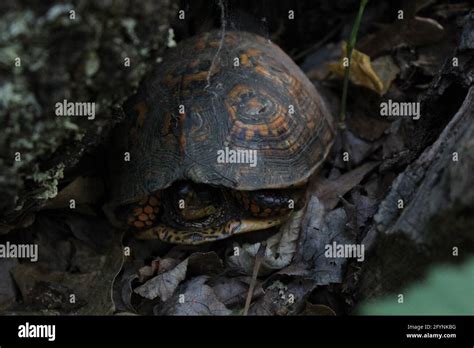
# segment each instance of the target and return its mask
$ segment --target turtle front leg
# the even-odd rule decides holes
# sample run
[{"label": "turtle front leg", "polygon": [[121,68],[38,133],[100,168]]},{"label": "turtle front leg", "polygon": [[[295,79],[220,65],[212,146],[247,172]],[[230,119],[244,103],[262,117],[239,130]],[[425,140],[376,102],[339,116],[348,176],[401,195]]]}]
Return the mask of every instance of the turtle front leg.
[{"label": "turtle front leg", "polygon": [[125,217],[128,225],[137,229],[140,230],[147,228],[149,228],[157,223],[157,217],[159,212],[160,206],[160,196],[158,191],[156,193],[142,198],[141,200],[135,203],[129,205],[125,207],[121,215]]}]

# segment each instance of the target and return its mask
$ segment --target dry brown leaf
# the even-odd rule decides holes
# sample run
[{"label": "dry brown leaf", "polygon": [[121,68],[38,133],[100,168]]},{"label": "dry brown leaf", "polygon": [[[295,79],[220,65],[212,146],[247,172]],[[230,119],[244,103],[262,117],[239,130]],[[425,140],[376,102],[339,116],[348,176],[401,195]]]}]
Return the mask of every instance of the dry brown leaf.
[{"label": "dry brown leaf", "polygon": [[185,280],[188,263],[188,258],[171,270],[158,275],[149,280],[145,283],[134,290],[134,292],[141,296],[150,300],[152,300],[158,297],[163,301],[168,300],[174,293],[180,282]]},{"label": "dry brown leaf", "polygon": [[[30,227],[30,231],[34,237],[22,241],[38,245],[39,259],[37,263],[23,263],[16,266],[11,273],[20,292],[22,301],[18,308],[30,311],[36,309],[55,314],[104,315],[111,314],[114,310],[114,304],[111,297],[111,288],[117,274],[122,267],[124,254],[121,243],[122,235],[108,225],[105,221],[69,212],[49,214],[40,212],[34,225]],[[76,295],[76,303],[71,303],[69,299],[71,293]]]},{"label": "dry brown leaf", "polygon": [[[347,130],[342,134],[346,148],[346,150],[350,155],[350,163],[353,168],[367,161],[369,156],[381,146],[381,142],[369,142],[360,138],[353,133],[349,130]],[[335,165],[341,168],[345,168],[347,165],[343,160],[342,156],[338,156],[336,160]]]},{"label": "dry brown leaf", "polygon": [[364,164],[357,168],[340,176],[335,181],[330,181],[323,178],[317,177],[315,179],[311,184],[311,188],[327,210],[331,210],[335,208],[339,200],[339,197],[345,194],[361,182],[364,177],[378,165],[378,162],[370,162]]},{"label": "dry brown leaf", "polygon": [[389,51],[402,46],[420,46],[438,43],[443,40],[445,33],[444,28],[436,21],[430,18],[418,17],[413,18],[397,22],[388,26],[376,33],[361,39],[357,45],[357,49],[372,57],[379,56],[381,53]]},{"label": "dry brown leaf", "polygon": [[347,119],[347,123],[350,130],[358,137],[364,140],[373,141],[379,139],[390,126],[391,123],[385,120],[382,120],[379,118],[367,116],[365,112],[361,110],[362,111],[356,111]]},{"label": "dry brown leaf", "polygon": [[[259,272],[261,276],[283,268],[289,265],[296,251],[301,226],[300,226],[304,211],[300,210],[293,213],[291,217],[280,229],[280,231],[268,239],[264,257]],[[260,243],[253,244],[245,244],[239,248],[239,255],[232,255],[228,257],[227,262],[228,266],[242,274],[252,275],[255,261],[255,257],[260,247]]]},{"label": "dry brown leaf", "polygon": [[[162,273],[166,270],[164,270],[160,272],[160,268],[161,262],[166,260],[168,259],[162,260],[161,261],[159,257],[158,259],[152,261],[150,265],[147,265],[140,268],[137,273],[138,273],[138,280],[141,284],[142,283],[148,280],[158,273]],[[178,262],[176,259],[176,263],[172,266],[175,267]]]},{"label": "dry brown leaf", "polygon": [[[210,275],[220,273],[223,269],[222,260],[213,252],[208,253],[195,253],[171,269],[167,266],[161,269],[165,272],[163,272],[154,277],[135,289],[134,292],[145,298],[152,300],[158,297],[163,301],[167,301],[174,293],[179,284],[189,275]],[[164,264],[173,265],[177,261],[167,258]]]},{"label": "dry brown leaf", "polygon": [[155,314],[160,315],[229,315],[233,313],[219,300],[211,287],[206,284],[208,277],[206,276],[199,276],[187,282],[182,286],[183,290],[180,295],[182,294],[183,302],[179,301],[178,294],[169,299],[162,307],[160,306],[156,307]]}]

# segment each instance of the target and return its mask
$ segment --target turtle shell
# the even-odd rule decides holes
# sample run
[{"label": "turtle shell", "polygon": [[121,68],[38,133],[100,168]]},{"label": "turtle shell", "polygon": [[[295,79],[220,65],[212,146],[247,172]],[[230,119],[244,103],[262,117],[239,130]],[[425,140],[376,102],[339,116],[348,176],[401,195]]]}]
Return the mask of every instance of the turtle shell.
[{"label": "turtle shell", "polygon": [[[114,201],[121,204],[134,201],[152,192],[166,188],[179,179],[242,190],[252,190],[290,187],[304,183],[326,157],[334,139],[335,132],[332,118],[317,90],[295,63],[276,44],[255,34],[238,31],[215,31],[202,34],[183,41],[164,56],[163,61],[142,83],[137,94],[125,104],[126,117],[116,150],[120,152],[115,158],[112,193]],[[217,159],[224,152],[231,155],[232,151],[253,150],[256,157],[256,164],[222,162]],[[122,160],[125,152],[130,153],[129,161]]]}]

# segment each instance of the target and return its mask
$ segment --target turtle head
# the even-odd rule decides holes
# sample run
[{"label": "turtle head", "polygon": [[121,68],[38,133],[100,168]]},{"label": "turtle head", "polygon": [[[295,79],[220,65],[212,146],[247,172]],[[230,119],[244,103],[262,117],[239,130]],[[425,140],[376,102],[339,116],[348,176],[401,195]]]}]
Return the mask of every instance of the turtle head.
[{"label": "turtle head", "polygon": [[175,183],[167,189],[154,193],[127,207],[120,213],[125,214],[127,222],[136,233],[136,237],[142,239],[160,239],[167,242],[181,244],[199,244],[226,238],[232,235],[254,231],[268,229],[281,224],[288,218],[292,210],[299,207],[300,190],[273,190],[237,191],[226,188],[194,183],[190,181],[183,181]]}]

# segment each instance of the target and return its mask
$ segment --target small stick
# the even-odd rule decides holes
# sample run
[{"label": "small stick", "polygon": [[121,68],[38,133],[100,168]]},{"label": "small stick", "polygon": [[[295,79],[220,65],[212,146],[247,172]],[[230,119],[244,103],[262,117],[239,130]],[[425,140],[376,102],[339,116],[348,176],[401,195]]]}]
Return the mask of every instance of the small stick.
[{"label": "small stick", "polygon": [[257,280],[257,278],[261,264],[262,261],[265,254],[266,247],[266,243],[264,240],[260,245],[260,246],[255,257],[255,262],[252,277],[250,284],[248,293],[243,313],[244,316],[247,316],[250,306]]}]

